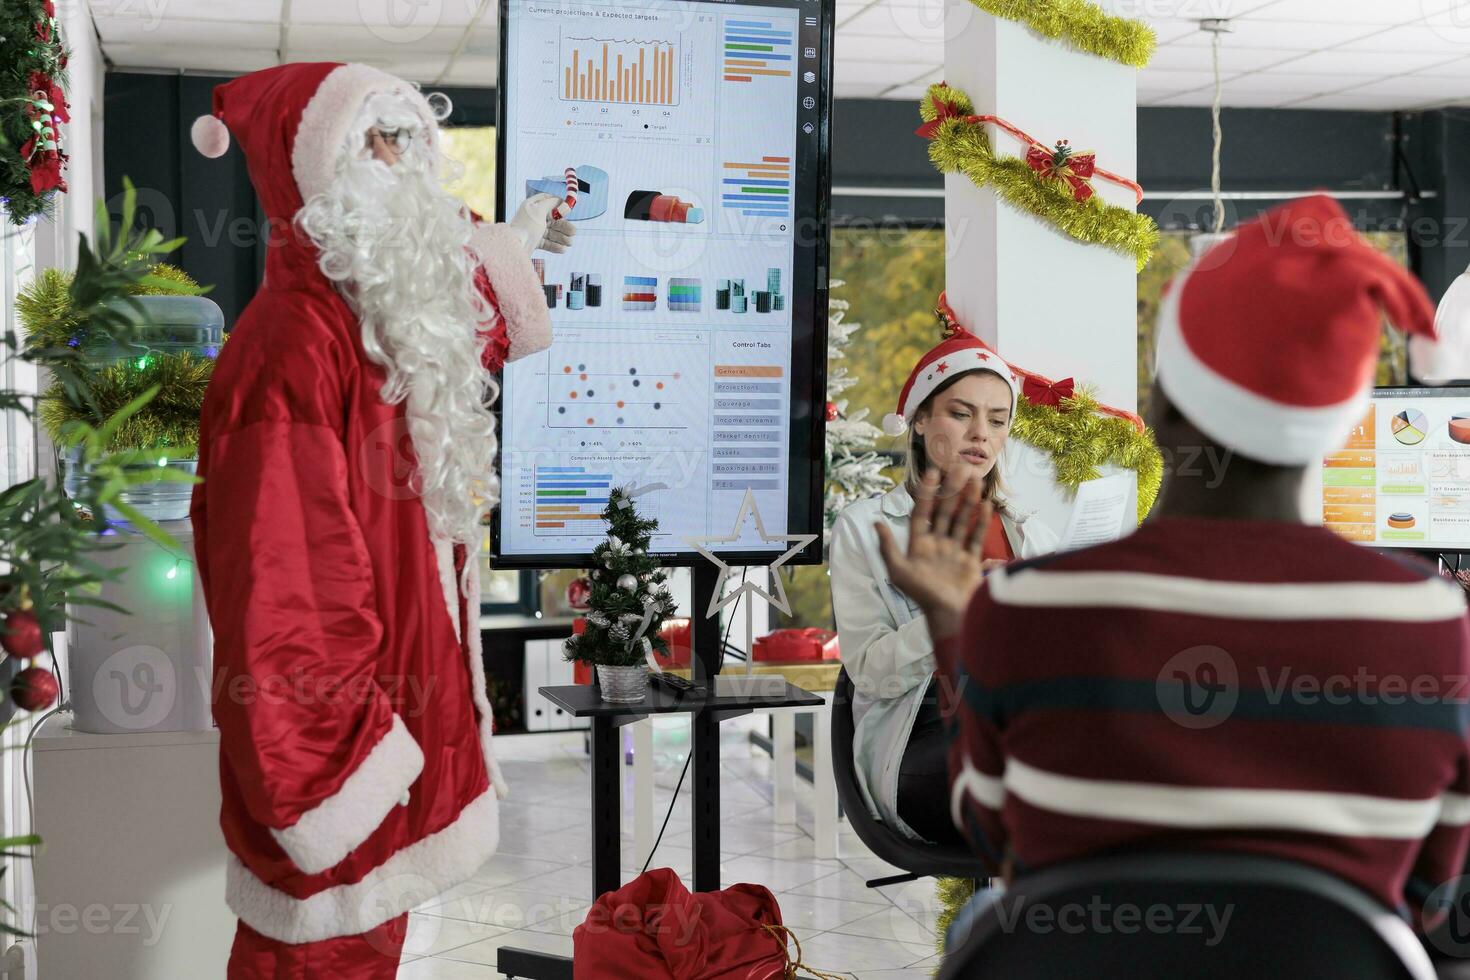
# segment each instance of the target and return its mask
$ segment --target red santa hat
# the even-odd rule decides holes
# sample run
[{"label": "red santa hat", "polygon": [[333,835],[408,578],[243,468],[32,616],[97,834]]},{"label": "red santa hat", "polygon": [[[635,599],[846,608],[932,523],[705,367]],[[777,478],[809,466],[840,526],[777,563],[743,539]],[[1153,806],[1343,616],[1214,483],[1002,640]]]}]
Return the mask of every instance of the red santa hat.
[{"label": "red santa hat", "polygon": [[962,331],[937,345],[920,358],[900,392],[897,412],[889,414],[883,419],[883,431],[892,436],[902,435],[922,404],[946,380],[975,371],[987,371],[1001,378],[1011,390],[1013,417],[1019,389],[1017,378],[1005,361],[989,349],[975,336]]},{"label": "red santa hat", "polygon": [[1209,438],[1252,459],[1278,465],[1307,465],[1344,443],[1350,428],[1366,409],[1380,344],[1381,312],[1404,332],[1434,338],[1434,307],[1418,280],[1355,233],[1348,215],[1330,197],[1319,195],[1293,201],[1270,211],[1200,257],[1166,292],[1158,318],[1157,380],[1170,401]]},{"label": "red santa hat", "polygon": [[[368,98],[378,94],[400,95],[423,120],[424,139],[437,139],[437,122],[433,109],[415,85],[371,66],[351,63],[319,62],[280,65],[241,76],[213,89],[213,114],[197,118],[191,128],[191,141],[204,156],[216,158],[228,151],[232,134],[241,146],[261,205],[269,219],[289,224],[306,201],[329,187],[353,126]],[[519,239],[503,225],[480,223],[470,243],[481,259],[495,294],[496,306],[505,321],[510,361],[550,346],[551,331],[544,293]]]}]

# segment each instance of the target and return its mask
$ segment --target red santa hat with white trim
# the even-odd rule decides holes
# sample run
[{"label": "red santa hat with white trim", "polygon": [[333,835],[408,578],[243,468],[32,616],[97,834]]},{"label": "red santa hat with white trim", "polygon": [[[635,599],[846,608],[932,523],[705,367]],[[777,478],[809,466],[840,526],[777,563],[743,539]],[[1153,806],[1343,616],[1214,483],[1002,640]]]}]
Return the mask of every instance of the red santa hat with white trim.
[{"label": "red santa hat with white trim", "polygon": [[1402,332],[1434,338],[1434,306],[1416,277],[1370,245],[1353,228],[1350,218],[1331,197],[1316,195],[1289,202],[1240,227],[1234,235],[1209,250],[1176,280],[1161,303],[1157,333],[1157,378],[1166,396],[1185,417],[1217,443],[1258,461],[1282,466],[1311,464],[1343,444],[1352,425],[1365,413],[1380,346],[1381,315],[1385,314]]},{"label": "red santa hat with white trim", "polygon": [[[367,99],[380,93],[401,96],[422,121],[424,137],[432,144],[438,139],[437,116],[416,85],[374,67],[357,63],[307,62],[281,65],[253,72],[214,87],[212,114],[198,117],[191,127],[191,140],[202,155],[215,159],[228,151],[232,133],[244,152],[253,184],[268,219],[290,223],[305,201],[328,189]],[[495,306],[505,322],[510,361],[547,348],[551,341],[551,325],[540,280],[518,237],[503,224],[479,222],[470,240],[494,291]]]},{"label": "red santa hat with white trim", "polygon": [[913,369],[899,395],[897,412],[886,415],[883,420],[883,430],[892,437],[904,434],[921,405],[947,380],[973,371],[987,371],[996,375],[1006,382],[1011,392],[1013,418],[1019,391],[1018,381],[1010,366],[975,336],[962,330],[924,354]]}]

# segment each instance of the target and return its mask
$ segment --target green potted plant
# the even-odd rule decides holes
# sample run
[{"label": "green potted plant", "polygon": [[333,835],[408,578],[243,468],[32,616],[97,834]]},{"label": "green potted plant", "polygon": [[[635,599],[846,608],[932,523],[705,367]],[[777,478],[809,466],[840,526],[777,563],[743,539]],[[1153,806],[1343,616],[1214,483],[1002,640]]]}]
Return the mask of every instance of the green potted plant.
[{"label": "green potted plant", "polygon": [[595,665],[602,699],[611,703],[641,702],[647,693],[648,661],[653,651],[667,653],[667,643],[658,635],[664,621],[677,607],[665,584],[667,577],[647,550],[658,521],[639,516],[627,488],[614,488],[602,515],[608,526],[608,537],[592,551],[594,566],[587,572],[591,588],[584,631],[564,641],[565,659]]},{"label": "green potted plant", "polygon": [[[108,608],[99,594],[102,585],[123,575],[124,569],[103,567],[97,559],[114,546],[92,515],[103,512],[138,478],[136,453],[106,451],[110,430],[127,424],[156,393],[150,389],[100,425],[78,422],[73,433],[87,466],[88,478],[71,494],[45,475],[0,490],[0,651],[0,722],[11,724],[17,711],[38,713],[26,719],[32,731],[65,692],[59,691],[52,638],[80,608]],[[156,231],[136,232],[132,229],[135,201],[133,187],[126,180],[121,231],[114,234],[101,211],[94,244],[81,236],[77,272],[70,284],[69,301],[77,322],[98,333],[114,333],[125,342],[134,327],[116,311],[115,300],[148,277],[148,263],[177,247],[178,242],[164,242]],[[63,382],[59,398],[86,400],[90,370],[72,349],[23,345],[13,323],[8,323],[0,339],[0,354],[44,370]],[[31,857],[42,838],[32,833],[0,839],[0,876],[8,869],[8,862]],[[0,412],[13,412],[28,420],[37,416],[37,397],[15,388],[0,388]],[[0,935],[29,936],[16,909],[0,908]],[[178,544],[155,524],[139,516],[134,529],[167,548]]]}]

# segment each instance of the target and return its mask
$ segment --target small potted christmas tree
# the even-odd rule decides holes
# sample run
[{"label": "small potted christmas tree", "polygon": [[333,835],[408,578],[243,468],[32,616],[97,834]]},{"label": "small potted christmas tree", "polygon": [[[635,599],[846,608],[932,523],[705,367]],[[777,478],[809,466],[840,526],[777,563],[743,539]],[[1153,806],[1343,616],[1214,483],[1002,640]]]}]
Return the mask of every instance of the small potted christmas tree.
[{"label": "small potted christmas tree", "polygon": [[588,574],[591,587],[585,631],[564,641],[565,659],[595,665],[603,701],[626,703],[641,701],[646,696],[648,661],[653,651],[667,652],[667,644],[658,634],[665,619],[677,605],[665,586],[666,576],[647,550],[658,521],[639,516],[627,488],[614,488],[602,516],[608,525],[608,538],[593,550],[593,565]]}]

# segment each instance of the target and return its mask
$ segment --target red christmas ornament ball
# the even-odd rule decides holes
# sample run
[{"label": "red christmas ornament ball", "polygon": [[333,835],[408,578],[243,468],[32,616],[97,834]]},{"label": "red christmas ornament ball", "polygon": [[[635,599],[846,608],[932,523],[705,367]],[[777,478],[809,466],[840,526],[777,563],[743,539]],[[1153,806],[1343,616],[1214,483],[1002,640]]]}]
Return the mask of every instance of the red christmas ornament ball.
[{"label": "red christmas ornament ball", "polygon": [[30,609],[19,609],[8,614],[0,626],[4,631],[0,636],[0,646],[11,656],[26,659],[37,656],[44,648],[44,638],[39,620],[34,611]]},{"label": "red christmas ornament ball", "polygon": [[55,703],[58,693],[58,683],[54,674],[48,669],[37,666],[32,666],[18,673],[11,682],[10,695],[16,705],[24,710],[32,712],[43,710]]},{"label": "red christmas ornament ball", "polygon": [[582,610],[588,608],[591,595],[591,583],[586,577],[579,577],[568,584],[566,594],[568,604],[572,609]]},{"label": "red christmas ornament ball", "polygon": [[825,407],[825,419],[830,422],[838,420],[839,416],[838,408],[836,404],[829,401]]}]

